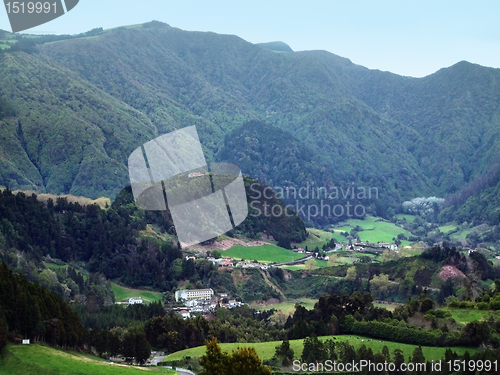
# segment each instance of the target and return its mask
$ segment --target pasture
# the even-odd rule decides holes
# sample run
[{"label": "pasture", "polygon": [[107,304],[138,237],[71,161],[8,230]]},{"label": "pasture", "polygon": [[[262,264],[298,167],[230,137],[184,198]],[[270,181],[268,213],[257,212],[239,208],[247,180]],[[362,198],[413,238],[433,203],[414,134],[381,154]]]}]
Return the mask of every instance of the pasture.
[{"label": "pasture", "polygon": [[297,259],[304,258],[307,254],[301,254],[276,246],[268,244],[258,246],[249,246],[249,247],[238,245],[234,246],[227,250],[221,252],[223,257],[231,257],[238,260],[244,259],[252,261],[256,260],[262,263],[270,263],[274,262],[279,263],[289,262]]},{"label": "pasture", "polygon": [[[382,351],[385,344],[387,346],[391,354],[397,349],[401,349],[407,361],[417,346],[413,345],[375,339],[368,341],[369,337],[360,336],[338,335],[334,337],[336,341],[347,341],[357,349],[363,345],[372,349],[374,353]],[[271,359],[274,355],[276,346],[280,345],[282,341],[272,341],[274,342],[252,343],[220,343],[221,350],[230,352],[240,347],[254,347],[260,358],[264,360]],[[193,358],[199,358],[204,355],[206,347],[201,345],[200,347],[192,348],[174,353],[166,357],[166,361],[174,361],[181,360],[184,356],[189,356]],[[422,346],[422,350],[426,360],[432,360],[436,361],[444,357],[445,352],[447,348],[443,347],[432,347]],[[300,358],[303,348],[303,339],[297,340],[290,340],[290,346],[294,353],[294,358]],[[458,354],[463,354],[467,350],[472,354],[479,350],[474,348],[452,347],[451,349]],[[323,341],[329,338],[333,338],[333,336],[318,337]]]},{"label": "pasture", "polygon": [[34,345],[9,345],[0,359],[0,374],[19,375],[33,374],[42,375],[62,374],[83,375],[131,375],[140,374],[145,375],[148,373],[172,375],[177,374],[174,371],[162,368],[149,368],[110,363],[100,358],[76,352],[70,352],[58,350],[46,346],[36,344]]},{"label": "pasture", "polygon": [[145,303],[149,303],[159,301],[161,301],[164,293],[152,291],[140,289],[134,289],[121,286],[115,283],[111,283],[111,288],[115,296],[115,301],[117,302],[125,300],[131,297],[142,297]]}]

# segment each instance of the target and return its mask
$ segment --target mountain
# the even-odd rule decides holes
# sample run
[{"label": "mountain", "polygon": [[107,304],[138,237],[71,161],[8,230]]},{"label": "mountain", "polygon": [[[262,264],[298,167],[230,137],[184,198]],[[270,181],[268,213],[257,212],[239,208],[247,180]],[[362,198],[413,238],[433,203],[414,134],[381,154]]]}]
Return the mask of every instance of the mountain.
[{"label": "mountain", "polygon": [[[0,105],[5,107],[0,130],[0,184],[11,187],[90,196],[115,196],[128,180],[126,163],[129,152],[154,137],[185,126],[196,125],[208,160],[227,161],[250,160],[269,151],[235,149],[232,138],[249,126],[253,134],[260,134],[250,120],[263,122],[260,139],[268,137],[271,128],[281,132],[279,151],[290,142],[302,160],[298,167],[307,169],[316,184],[323,186],[356,184],[380,189],[377,213],[382,216],[387,208],[417,196],[446,195],[454,193],[486,172],[498,161],[500,148],[500,70],[462,62],[423,78],[404,77],[355,65],[349,60],[324,51],[292,52],[281,43],[251,44],[236,36],[184,31],[158,22],[98,32],[94,35],[40,44],[24,52],[22,48],[4,51],[0,59]],[[264,158],[267,165],[241,164],[242,171],[276,184],[286,184],[286,176],[294,176],[286,151]],[[306,173],[296,184],[301,184],[309,178]]]}]

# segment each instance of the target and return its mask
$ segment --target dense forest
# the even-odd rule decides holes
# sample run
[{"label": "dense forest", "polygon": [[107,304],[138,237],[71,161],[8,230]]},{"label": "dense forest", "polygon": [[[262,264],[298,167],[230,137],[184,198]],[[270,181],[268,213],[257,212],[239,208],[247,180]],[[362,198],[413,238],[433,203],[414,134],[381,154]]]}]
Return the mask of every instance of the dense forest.
[{"label": "dense forest", "polygon": [[[164,291],[172,290],[180,279],[189,279],[206,285],[214,266],[209,262],[195,262],[184,259],[179,246],[175,239],[175,229],[169,212],[144,211],[135,204],[130,187],[122,190],[109,208],[103,209],[96,205],[85,205],[69,202],[64,198],[50,199],[45,203],[37,199],[36,195],[16,194],[7,189],[0,192],[0,245],[1,255],[13,269],[19,267],[33,281],[36,277],[33,268],[25,262],[25,258],[30,259],[36,264],[41,262],[42,257],[49,257],[68,262],[85,262],[90,272],[102,274],[109,279],[116,279],[129,286],[151,286]],[[249,199],[249,217],[243,224],[227,234],[232,235],[238,234],[253,238],[264,232],[275,238],[282,247],[290,247],[290,243],[303,241],[307,234],[304,223],[300,217],[284,209],[283,202],[275,197],[268,198],[263,195],[257,199]],[[255,215],[250,205],[253,201],[256,208],[264,204],[281,207],[283,215]],[[69,277],[73,295],[77,289],[84,291],[84,281],[73,272]],[[171,241],[161,241],[153,236],[147,236],[147,225],[153,225],[160,234],[170,235]],[[257,181],[246,178],[245,188],[262,190],[266,187]],[[19,251],[26,256],[18,256]]]}]

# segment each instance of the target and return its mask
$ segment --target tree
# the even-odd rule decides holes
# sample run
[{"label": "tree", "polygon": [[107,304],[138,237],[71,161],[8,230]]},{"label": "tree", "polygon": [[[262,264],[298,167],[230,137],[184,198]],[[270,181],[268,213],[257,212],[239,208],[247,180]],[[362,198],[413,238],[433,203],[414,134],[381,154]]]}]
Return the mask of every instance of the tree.
[{"label": "tree", "polygon": [[356,268],[355,266],[352,266],[347,269],[346,278],[348,280],[356,280],[357,275]]},{"label": "tree", "polygon": [[305,266],[306,270],[310,273],[311,272],[315,269],[316,265],[316,263],[314,259],[309,259],[309,260],[305,262]]},{"label": "tree", "polygon": [[144,332],[140,330],[135,336],[136,345],[135,346],[135,352],[136,362],[140,364],[144,364],[145,362],[149,357],[151,353],[151,346],[147,340]]},{"label": "tree", "polygon": [[[418,347],[417,346],[413,352],[413,354],[411,360],[411,362],[416,364],[419,363],[426,363],[425,358],[423,354],[421,346]],[[419,375],[423,373],[420,371],[415,371],[414,373]]]},{"label": "tree", "polygon": [[271,370],[267,366],[263,366],[261,360],[256,353],[255,348],[251,347],[240,347],[234,352],[233,352],[229,359],[229,369],[228,374],[235,375],[272,375]]},{"label": "tree", "polygon": [[7,324],[4,315],[4,313],[0,305],[0,354],[5,346],[7,345]]},{"label": "tree", "polygon": [[382,298],[389,293],[391,288],[396,285],[389,281],[389,276],[386,274],[380,274],[379,276],[375,275],[369,282],[370,286],[370,290],[371,294],[377,297]]},{"label": "tree", "polygon": [[228,375],[227,368],[226,368],[228,361],[228,356],[227,352],[223,352],[218,344],[217,340],[214,336],[210,341],[206,340],[206,351],[205,355],[200,358],[199,363],[204,369],[199,375]]},{"label": "tree", "polygon": [[323,342],[319,340],[314,334],[313,336],[305,339],[303,345],[304,345],[302,354],[301,358],[303,362],[311,363],[317,361],[321,361],[325,360],[327,354]]},{"label": "tree", "polygon": [[200,358],[199,363],[204,369],[199,375],[272,375],[271,371],[267,366],[263,366],[261,360],[253,347],[239,347],[230,355],[225,351],[223,352],[218,344],[217,340],[214,336],[210,341],[206,341],[206,352],[204,356]]},{"label": "tree", "polygon": [[282,358],[282,365],[286,367],[287,366],[288,366],[292,363],[294,356],[294,352],[292,348],[291,350],[290,344],[288,340],[284,340],[281,345],[280,345],[276,347],[275,356],[277,358]]},{"label": "tree", "polygon": [[401,369],[401,365],[405,362],[404,356],[402,350],[398,349],[395,349],[393,353],[393,361],[397,369],[395,373],[398,375],[403,375],[404,373],[399,369]]}]

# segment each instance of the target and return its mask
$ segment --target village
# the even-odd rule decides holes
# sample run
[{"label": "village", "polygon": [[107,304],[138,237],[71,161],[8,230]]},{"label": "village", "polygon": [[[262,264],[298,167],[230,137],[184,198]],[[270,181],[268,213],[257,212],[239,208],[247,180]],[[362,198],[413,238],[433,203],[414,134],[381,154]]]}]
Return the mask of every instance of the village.
[{"label": "village", "polygon": [[[207,255],[207,253],[190,254],[185,256],[186,261],[190,260],[205,259],[211,262],[217,267],[230,269],[237,268],[247,269],[252,268],[266,271],[273,267],[302,263],[313,258],[326,261],[330,259],[330,254],[339,251],[352,251],[359,252],[372,251],[381,252],[388,250],[398,252],[397,244],[383,243],[372,244],[354,240],[351,244],[336,244],[332,250],[326,248],[321,251],[317,248],[312,251],[307,248],[301,248],[295,247],[289,251],[299,254],[304,254],[304,256],[289,262],[281,263],[265,263],[254,260],[235,259],[231,257],[216,257]],[[205,289],[182,289],[174,292],[175,306],[169,307],[169,310],[178,312],[183,319],[188,319],[198,314],[208,316],[215,313],[219,307],[230,309],[240,307],[246,304],[231,298],[227,293],[215,294],[214,290],[210,288]],[[144,300],[139,296],[137,297],[130,297],[124,301],[116,302],[116,304],[128,306],[129,305],[143,304]]]}]

